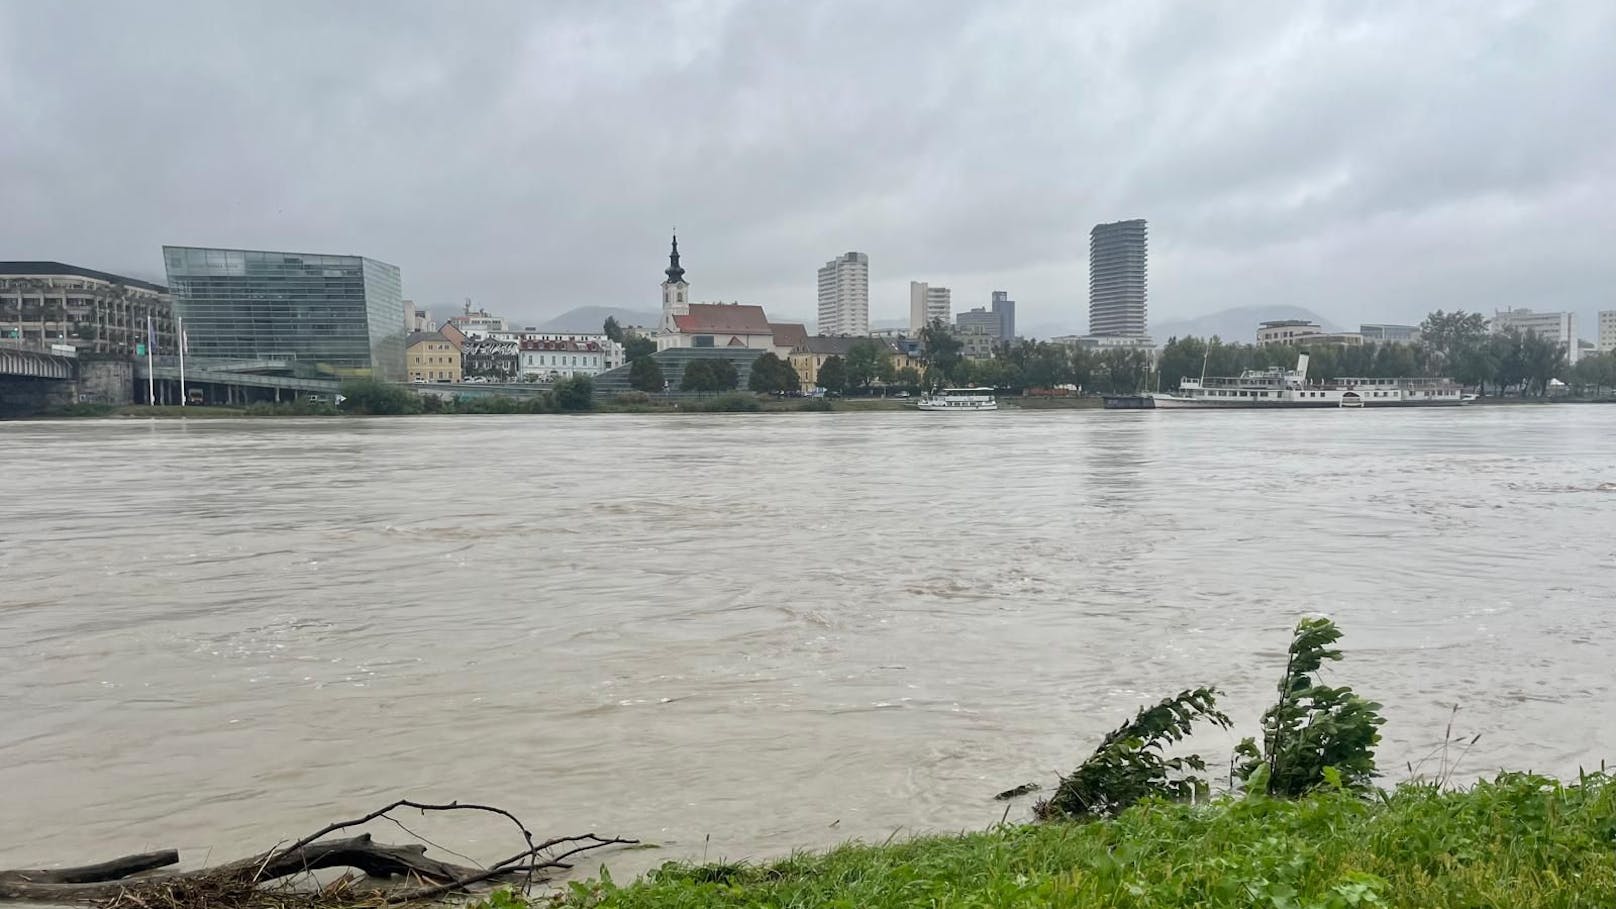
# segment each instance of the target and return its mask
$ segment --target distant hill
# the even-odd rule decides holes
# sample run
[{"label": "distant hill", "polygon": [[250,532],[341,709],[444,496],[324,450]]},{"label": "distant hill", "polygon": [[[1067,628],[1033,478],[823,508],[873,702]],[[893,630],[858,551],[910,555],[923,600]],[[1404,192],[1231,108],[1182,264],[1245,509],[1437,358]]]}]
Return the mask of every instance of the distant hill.
[{"label": "distant hill", "polygon": [[536,327],[539,331],[561,333],[599,332],[608,317],[615,317],[622,326],[636,325],[654,327],[661,322],[661,312],[649,310],[641,311],[618,307],[596,306],[585,306],[575,308],[552,318]]},{"label": "distant hill", "polygon": [[1159,345],[1174,337],[1195,337],[1208,338],[1216,336],[1227,342],[1249,343],[1254,341],[1257,328],[1260,322],[1290,319],[1305,319],[1318,323],[1327,331],[1339,330],[1337,326],[1315,312],[1296,306],[1277,305],[1273,306],[1252,306],[1232,308],[1192,319],[1168,321],[1150,325],[1150,334]]}]

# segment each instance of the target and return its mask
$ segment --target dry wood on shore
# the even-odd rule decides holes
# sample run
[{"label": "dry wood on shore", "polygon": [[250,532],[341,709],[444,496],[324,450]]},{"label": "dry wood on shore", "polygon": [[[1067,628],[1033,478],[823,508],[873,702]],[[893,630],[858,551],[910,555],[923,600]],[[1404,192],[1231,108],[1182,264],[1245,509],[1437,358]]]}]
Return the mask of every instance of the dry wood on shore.
[{"label": "dry wood on shore", "polygon": [[[202,909],[207,906],[234,909],[290,909],[294,907],[385,906],[431,901],[487,884],[516,884],[525,890],[572,866],[566,860],[577,854],[614,845],[633,845],[637,840],[586,833],[539,840],[516,815],[495,806],[462,803],[432,804],[400,799],[359,817],[333,823],[298,840],[234,862],[183,872],[158,870],[179,864],[179,852],[168,850],[126,856],[91,865],[50,869],[0,870],[0,900],[58,903],[93,903],[111,909]],[[524,847],[508,858],[485,867],[454,864],[427,857],[425,843],[387,844],[374,841],[369,833],[334,838],[337,833],[380,820],[398,821],[391,814],[407,810],[421,812],[477,812],[502,817],[516,828]],[[332,867],[351,870],[321,886],[310,873]]]}]

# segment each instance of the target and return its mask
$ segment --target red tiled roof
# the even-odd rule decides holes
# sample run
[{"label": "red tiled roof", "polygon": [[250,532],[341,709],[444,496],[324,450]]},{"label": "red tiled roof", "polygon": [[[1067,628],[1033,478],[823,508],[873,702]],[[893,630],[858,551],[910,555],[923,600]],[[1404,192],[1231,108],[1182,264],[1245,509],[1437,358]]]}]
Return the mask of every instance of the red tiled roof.
[{"label": "red tiled roof", "polygon": [[793,349],[806,343],[808,336],[804,325],[795,323],[772,323],[771,327],[773,331],[773,343],[775,347]]},{"label": "red tiled roof", "polygon": [[773,331],[761,306],[751,305],[690,304],[688,315],[677,315],[673,318],[680,333],[772,335]]}]

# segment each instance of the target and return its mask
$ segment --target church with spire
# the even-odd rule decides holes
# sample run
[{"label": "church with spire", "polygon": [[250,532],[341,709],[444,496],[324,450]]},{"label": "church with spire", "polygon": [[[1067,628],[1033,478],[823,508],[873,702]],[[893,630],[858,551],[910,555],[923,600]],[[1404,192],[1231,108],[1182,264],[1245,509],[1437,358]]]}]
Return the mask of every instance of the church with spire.
[{"label": "church with spire", "polygon": [[671,250],[669,256],[669,265],[665,272],[666,277],[662,285],[662,319],[660,331],[663,335],[678,332],[674,317],[689,314],[689,286],[684,277],[684,270],[681,265],[676,232],[672,238]]},{"label": "church with spire", "polygon": [[673,238],[662,288],[662,316],[656,339],[658,350],[673,348],[738,348],[787,354],[791,348],[776,345],[774,329],[761,306],[734,304],[694,304],[690,302],[689,291],[675,233]]}]

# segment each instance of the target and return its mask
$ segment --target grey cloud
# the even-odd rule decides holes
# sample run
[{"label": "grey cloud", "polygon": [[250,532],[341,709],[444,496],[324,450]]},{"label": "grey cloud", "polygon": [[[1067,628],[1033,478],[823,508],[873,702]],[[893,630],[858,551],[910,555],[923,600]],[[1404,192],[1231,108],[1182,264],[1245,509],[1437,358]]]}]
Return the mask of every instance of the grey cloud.
[{"label": "grey cloud", "polygon": [[1432,307],[1615,306],[1616,116],[1616,7],[1604,2],[1454,2],[1429,4],[1065,2],[346,3],[0,3],[0,257],[62,259],[113,270],[160,274],[160,244],[185,243],[362,252],[400,265],[410,297],[438,305],[468,297],[531,318],[583,304],[654,307],[668,229],[677,223],[697,297],[760,302],[781,315],[811,315],[816,265],[850,248],[871,254],[875,316],[902,316],[909,279],[952,284],[958,309],[1006,288],[1022,303],[1022,321],[1084,327],[1087,229],[1097,221],[1139,216],[1152,220],[1152,315],[1165,319],[1256,302],[1305,304],[1337,320],[1413,318]]}]

